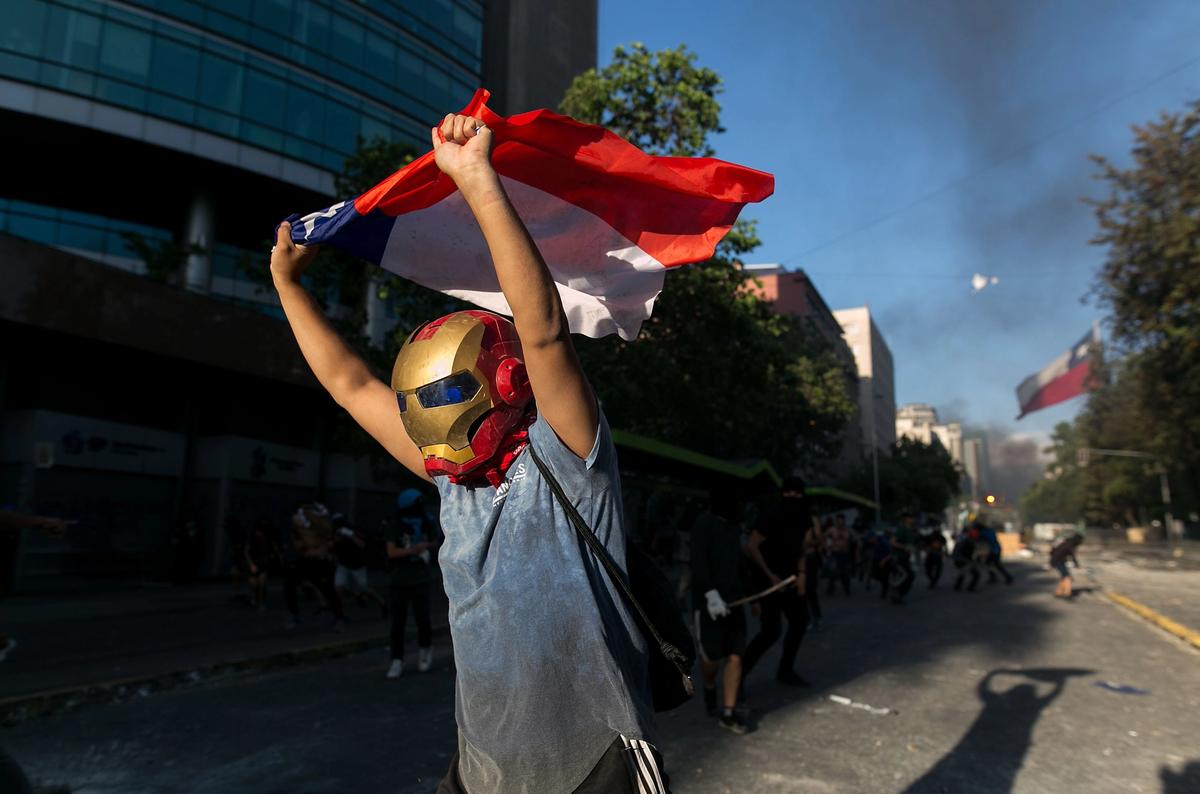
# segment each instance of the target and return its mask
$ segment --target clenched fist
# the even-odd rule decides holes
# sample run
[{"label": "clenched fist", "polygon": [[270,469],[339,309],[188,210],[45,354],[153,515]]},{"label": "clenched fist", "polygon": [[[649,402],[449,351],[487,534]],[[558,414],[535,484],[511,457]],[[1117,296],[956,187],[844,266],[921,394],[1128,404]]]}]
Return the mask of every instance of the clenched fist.
[{"label": "clenched fist", "polygon": [[432,129],[431,134],[436,163],[442,172],[449,175],[462,190],[466,184],[478,179],[495,179],[490,160],[493,138],[493,132],[480,120],[471,116],[455,114],[447,114],[440,126]]}]

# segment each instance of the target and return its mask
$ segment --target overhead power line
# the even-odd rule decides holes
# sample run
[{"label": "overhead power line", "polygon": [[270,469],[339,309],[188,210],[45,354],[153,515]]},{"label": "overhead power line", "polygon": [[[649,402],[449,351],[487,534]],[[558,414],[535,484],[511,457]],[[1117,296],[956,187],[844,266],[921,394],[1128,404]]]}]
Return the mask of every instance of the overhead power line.
[{"label": "overhead power line", "polygon": [[[1096,117],[1138,94],[1199,63],[1200,59],[1198,55],[1158,75],[1137,87],[1115,97],[1096,108],[1063,124],[1058,127],[978,168],[927,192],[900,206],[890,210],[833,237],[820,244],[780,260],[782,265],[826,249],[959,187],[982,174],[1017,157],[1026,154],[1083,122]],[[957,274],[947,278],[962,278]]]}]

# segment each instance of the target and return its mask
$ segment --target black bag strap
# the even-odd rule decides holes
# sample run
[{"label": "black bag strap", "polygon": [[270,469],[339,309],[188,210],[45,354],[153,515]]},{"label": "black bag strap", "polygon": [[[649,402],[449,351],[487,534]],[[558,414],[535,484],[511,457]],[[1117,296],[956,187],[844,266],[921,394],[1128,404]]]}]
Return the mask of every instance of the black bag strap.
[{"label": "black bag strap", "polygon": [[528,447],[530,455],[578,534],[602,565],[627,602],[637,614],[643,626],[658,646],[659,652],[677,668],[683,678],[685,688],[689,696],[694,692],[689,670],[685,666],[687,658],[677,646],[662,637],[636,598],[621,572],[616,566],[608,552],[568,498],[557,480],[530,443]]}]

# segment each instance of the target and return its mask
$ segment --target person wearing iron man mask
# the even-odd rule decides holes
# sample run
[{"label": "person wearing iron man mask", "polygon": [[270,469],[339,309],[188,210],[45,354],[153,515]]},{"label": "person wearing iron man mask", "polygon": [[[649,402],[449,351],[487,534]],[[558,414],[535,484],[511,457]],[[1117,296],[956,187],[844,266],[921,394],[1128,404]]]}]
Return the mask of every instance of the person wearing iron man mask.
[{"label": "person wearing iron man mask", "polygon": [[389,387],[338,336],[300,280],[315,250],[293,244],[287,223],[280,226],[270,268],[286,316],[312,372],[343,409],[410,471],[438,487],[444,540],[438,553],[448,600],[455,662],[458,750],[438,794],[587,794],[591,792],[667,792],[667,778],[652,740],[653,722],[644,639],[618,593],[578,537],[529,454],[532,445],[617,563],[625,561],[624,513],[615,449],[607,422],[577,357],[556,285],[490,161],[493,145],[504,146],[503,119],[496,130],[473,117],[450,114],[431,133],[437,166],[453,181],[484,236],[513,320],[483,311],[456,312],[416,327],[398,352]]}]

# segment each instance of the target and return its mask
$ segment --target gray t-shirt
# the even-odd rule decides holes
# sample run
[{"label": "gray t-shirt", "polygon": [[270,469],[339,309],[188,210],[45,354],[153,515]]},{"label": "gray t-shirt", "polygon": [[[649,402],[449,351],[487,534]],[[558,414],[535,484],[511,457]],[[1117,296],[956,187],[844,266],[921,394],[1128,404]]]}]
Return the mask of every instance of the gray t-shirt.
[{"label": "gray t-shirt", "polygon": [[[653,719],[647,679],[645,643],[623,600],[596,559],[583,544],[526,450],[511,464],[501,488],[460,486],[437,477],[445,542],[438,553],[446,591],[457,672],[456,713],[459,732],[459,775],[471,794],[567,794],[579,786],[618,735],[649,740]],[[530,426],[529,439],[582,516],[623,570],[625,557],[622,501],[616,453],[606,420],[601,415],[595,445],[585,461],[569,451],[540,417]]]}]

